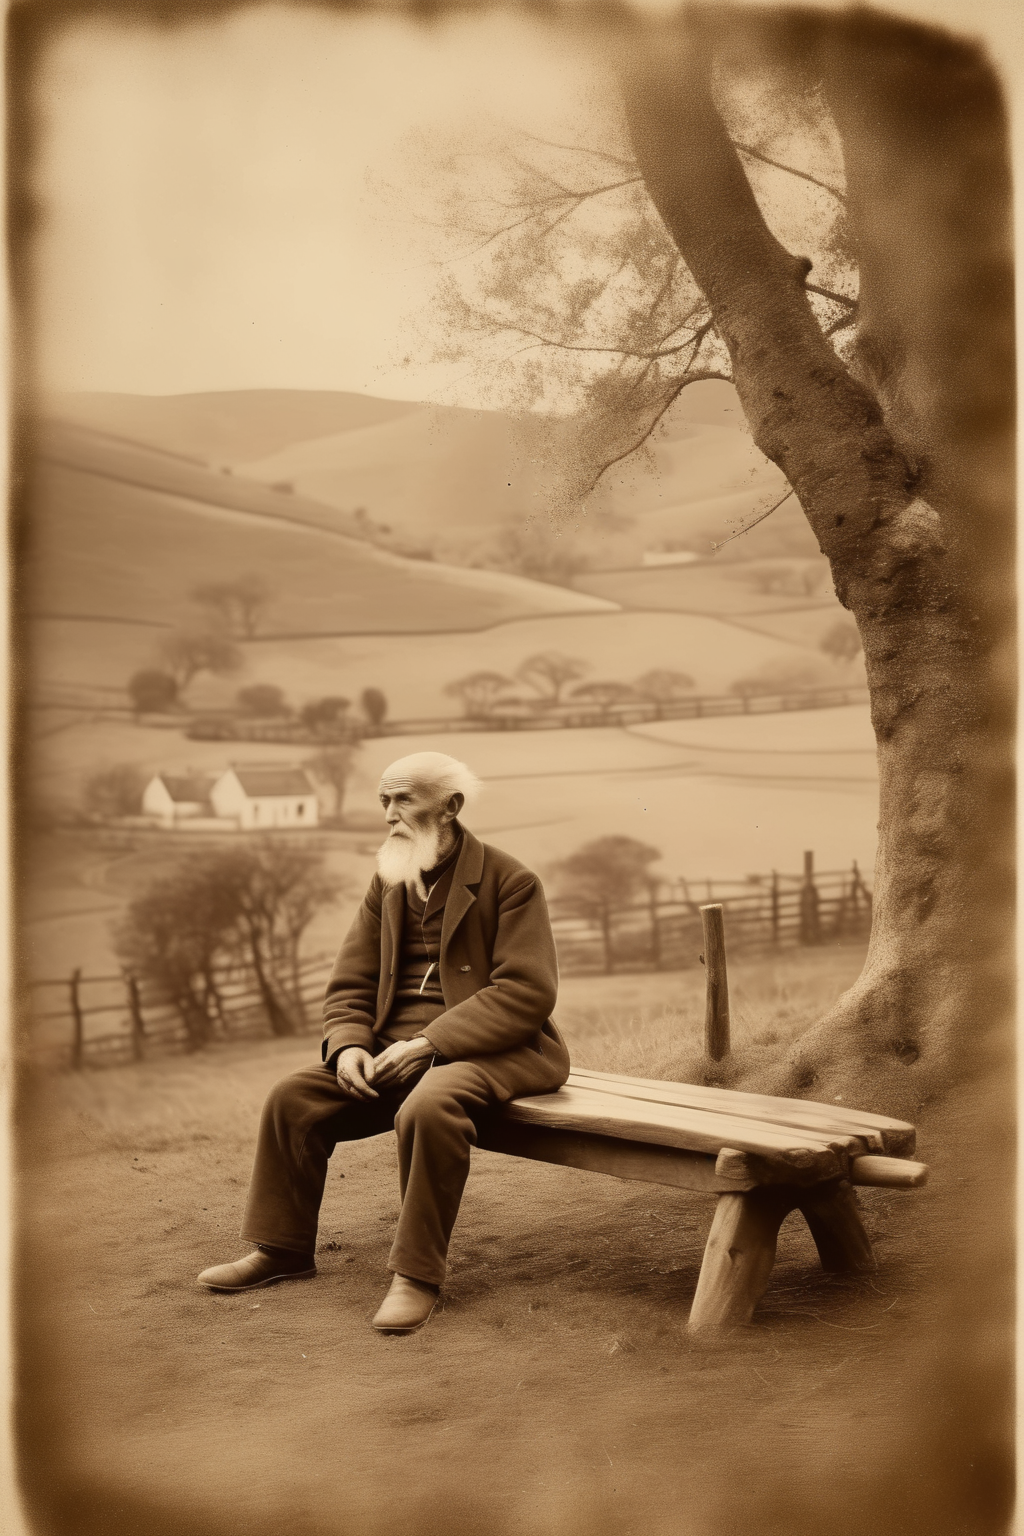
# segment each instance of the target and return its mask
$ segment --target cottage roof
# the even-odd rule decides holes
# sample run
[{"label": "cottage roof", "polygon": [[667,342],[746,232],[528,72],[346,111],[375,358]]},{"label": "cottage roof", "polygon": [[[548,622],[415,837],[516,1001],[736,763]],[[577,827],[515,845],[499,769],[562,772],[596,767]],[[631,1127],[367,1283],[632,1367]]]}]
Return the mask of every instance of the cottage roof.
[{"label": "cottage roof", "polygon": [[314,788],[304,771],[299,768],[277,767],[253,767],[235,766],[233,770],[246,795],[251,798],[306,796],[314,794]]},{"label": "cottage roof", "polygon": [[212,788],[216,780],[215,776],[205,775],[193,775],[181,776],[161,773],[156,776],[163,784],[171,799],[176,803],[204,803],[208,802]]}]

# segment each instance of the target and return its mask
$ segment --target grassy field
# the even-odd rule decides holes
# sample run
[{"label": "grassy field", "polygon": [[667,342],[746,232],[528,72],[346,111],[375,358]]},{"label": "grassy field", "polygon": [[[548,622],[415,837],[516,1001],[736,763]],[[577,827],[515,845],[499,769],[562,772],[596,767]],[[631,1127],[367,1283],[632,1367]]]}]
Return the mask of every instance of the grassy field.
[{"label": "grassy field", "polygon": [[[188,595],[199,582],[230,581],[249,571],[262,577],[274,595],[266,626],[284,632],[469,630],[527,615],[604,608],[604,600],[503,573],[475,571],[402,558],[336,532],[289,519],[289,497],[274,497],[275,516],[218,505],[223,477],[184,465],[177,477],[198,483],[194,493],[173,494],[130,478],[149,475],[145,453],[136,449],[123,466],[113,451],[95,454],[99,466],[79,467],[73,462],[40,462],[33,473],[30,566],[22,598],[32,614],[196,623]],[[91,631],[83,625],[79,643],[88,646]],[[114,681],[127,681],[126,667]]]},{"label": "grassy field", "polygon": [[[94,1536],[624,1536],[878,1536],[996,1536],[1005,1515],[1006,1355],[1010,1216],[992,1169],[1009,1155],[999,1139],[1007,1104],[996,1082],[922,1114],[919,1153],[934,1167],[931,1185],[911,1195],[868,1189],[859,1195],[880,1268],[864,1278],[823,1275],[798,1217],[784,1225],[774,1279],[753,1324],[718,1345],[696,1345],[684,1330],[713,1206],[707,1197],[477,1153],[454,1241],[443,1306],[425,1331],[408,1340],[377,1338],[366,1325],[387,1283],[385,1261],[397,1207],[394,1139],[386,1135],[342,1150],[331,1164],[316,1279],[240,1297],[213,1296],[193,1284],[199,1268],[244,1251],[237,1234],[259,1106],[271,1082],[314,1056],[313,1041],[265,1043],[27,1083],[22,1100],[22,1310],[24,1474],[40,1532]],[[692,976],[567,983],[559,1012],[579,1064],[641,1071],[680,1063],[697,1038]],[[806,955],[797,966],[735,968],[738,1049],[781,1049],[857,970],[858,954]],[[970,1129],[987,1126],[983,1149]]]}]

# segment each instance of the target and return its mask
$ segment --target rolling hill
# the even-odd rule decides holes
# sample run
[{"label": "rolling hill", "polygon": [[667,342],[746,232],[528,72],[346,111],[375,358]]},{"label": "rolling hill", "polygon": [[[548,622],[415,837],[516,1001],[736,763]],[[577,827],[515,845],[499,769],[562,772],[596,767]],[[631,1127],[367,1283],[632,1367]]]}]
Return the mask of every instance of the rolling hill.
[{"label": "rolling hill", "polygon": [[384,422],[419,408],[415,404],[341,392],[268,389],[165,396],[93,393],[51,395],[41,402],[40,414],[47,420],[66,422],[219,467],[245,459],[276,453],[291,443]]},{"label": "rolling hill", "polygon": [[263,576],[274,594],[266,624],[279,633],[470,630],[514,618],[550,613],[604,610],[614,606],[607,600],[508,575],[403,559],[345,534],[339,514],[301,498],[288,496],[77,427],[55,425],[42,430],[29,479],[28,520],[21,584],[26,609],[31,615],[180,624],[198,620],[188,595],[198,583],[230,579],[248,571]]}]

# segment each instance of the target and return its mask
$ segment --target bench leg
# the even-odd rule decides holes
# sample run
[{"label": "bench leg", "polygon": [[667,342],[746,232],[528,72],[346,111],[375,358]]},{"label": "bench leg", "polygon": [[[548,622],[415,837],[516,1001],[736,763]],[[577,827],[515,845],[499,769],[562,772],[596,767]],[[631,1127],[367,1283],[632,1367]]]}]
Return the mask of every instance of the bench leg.
[{"label": "bench leg", "polygon": [[796,1206],[805,1192],[788,1186],[762,1186],[743,1193],[720,1194],[705,1252],[688,1324],[690,1332],[703,1333],[748,1323],[768,1284],[775,1258],[779,1228],[785,1218]]},{"label": "bench leg", "polygon": [[877,1268],[870,1242],[862,1223],[854,1190],[849,1181],[841,1180],[799,1191],[798,1203],[817,1247],[822,1266],[827,1272],[868,1272]]}]

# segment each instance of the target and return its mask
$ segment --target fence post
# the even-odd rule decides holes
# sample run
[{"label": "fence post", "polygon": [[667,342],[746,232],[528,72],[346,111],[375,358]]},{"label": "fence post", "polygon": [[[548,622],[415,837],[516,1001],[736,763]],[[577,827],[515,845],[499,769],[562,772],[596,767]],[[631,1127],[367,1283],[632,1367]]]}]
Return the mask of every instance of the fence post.
[{"label": "fence post", "polygon": [[772,869],[771,896],[771,941],[773,948],[778,948],[780,940],[780,901],[778,872]]},{"label": "fence post", "polygon": [[803,883],[800,894],[800,944],[805,945],[818,945],[821,941],[819,899],[814,880],[814,851],[805,851]]},{"label": "fence post", "polygon": [[704,960],[706,975],[705,1048],[708,1057],[719,1062],[730,1052],[730,1023],[723,908],[721,904],[707,904],[700,907],[704,941]]},{"label": "fence post", "polygon": [[79,987],[81,979],[81,968],[76,968],[73,972],[69,983],[71,1008],[73,1020],[72,1066],[76,1070],[82,1070],[84,1063],[84,1024],[79,993]]},{"label": "fence post", "polygon": [[661,945],[661,937],[658,916],[658,882],[652,881],[649,886],[649,905],[651,936],[651,958],[655,970],[660,970],[662,962]]},{"label": "fence post", "polygon": [[145,1032],[138,981],[131,972],[125,972],[125,976],[132,1028],[132,1052],[134,1061],[140,1061],[143,1056],[143,1044]]}]

